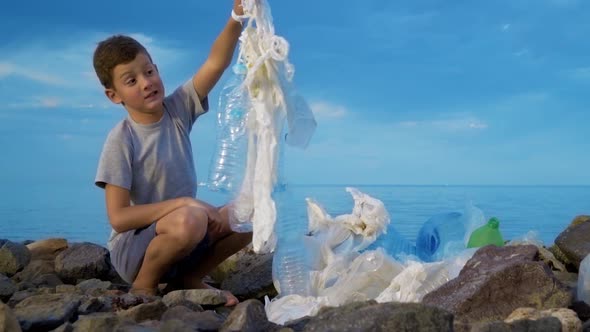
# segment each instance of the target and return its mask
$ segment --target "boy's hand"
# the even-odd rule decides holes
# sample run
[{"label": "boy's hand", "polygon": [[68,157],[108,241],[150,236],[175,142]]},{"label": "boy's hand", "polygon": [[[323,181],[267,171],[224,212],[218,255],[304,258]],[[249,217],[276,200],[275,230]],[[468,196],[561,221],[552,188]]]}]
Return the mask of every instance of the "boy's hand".
[{"label": "boy's hand", "polygon": [[188,197],[190,198],[187,198],[187,205],[190,206],[199,208],[205,211],[208,217],[208,224],[211,224],[213,222],[222,222],[222,218],[219,212],[218,208],[215,207],[203,201],[202,201],[192,198]]},{"label": "boy's hand", "polygon": [[234,0],[234,2],[233,11],[238,15],[243,15],[244,13],[242,5],[242,0]]}]

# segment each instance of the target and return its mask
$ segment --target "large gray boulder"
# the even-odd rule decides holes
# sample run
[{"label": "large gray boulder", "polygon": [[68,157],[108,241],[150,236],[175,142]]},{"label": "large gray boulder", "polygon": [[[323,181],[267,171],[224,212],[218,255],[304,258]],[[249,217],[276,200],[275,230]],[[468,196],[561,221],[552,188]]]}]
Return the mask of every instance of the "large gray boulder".
[{"label": "large gray boulder", "polygon": [[268,321],[264,306],[260,301],[253,299],[239,303],[236,307],[229,315],[220,329],[220,332],[242,331],[247,332],[270,331],[268,330],[278,329],[278,325]]},{"label": "large gray boulder", "polygon": [[260,299],[267,295],[273,298],[277,293],[274,287],[272,277],[272,264],[273,254],[257,254],[250,250],[247,250],[234,261],[230,260],[225,265],[225,272],[221,277],[221,288],[229,291],[239,299],[248,299],[253,298]]},{"label": "large gray boulder", "polygon": [[538,261],[538,249],[532,245],[502,247],[488,246],[479,249],[467,263],[457,278],[453,279],[436,290],[426,295],[423,300],[424,304],[436,306],[448,310],[455,315],[455,319],[471,323],[478,322],[489,322],[502,320],[519,307],[532,307],[538,309],[545,309],[563,307],[568,307],[572,302],[572,291],[555,278],[547,265]]},{"label": "large gray boulder", "polygon": [[316,332],[365,331],[453,331],[453,315],[443,309],[416,303],[377,303],[373,301],[351,303],[340,307],[322,309],[317,316],[300,320],[286,326],[296,331]]},{"label": "large gray boulder", "polygon": [[19,323],[11,309],[4,303],[0,302],[0,331],[15,332],[20,332],[22,331]]},{"label": "large gray boulder", "polygon": [[30,262],[31,258],[31,254],[25,245],[19,243],[15,243],[10,241],[6,241],[0,248],[0,273],[4,274],[8,276],[12,276],[22,269]]},{"label": "large gray boulder", "polygon": [[94,279],[94,278],[101,279],[106,278],[111,270],[111,266],[109,257],[109,253],[107,249],[92,243],[78,243],[71,246],[67,249],[58,254],[55,260],[55,270],[64,282],[72,284],[77,284],[79,280]]},{"label": "large gray boulder", "polygon": [[7,302],[10,298],[17,290],[17,288],[13,281],[4,275],[0,273],[0,301]]},{"label": "large gray boulder", "polygon": [[81,297],[77,295],[67,294],[44,294],[29,297],[17,304],[14,310],[14,312],[21,326],[24,331],[47,331],[58,327],[65,322],[76,318],[77,310],[81,302]]},{"label": "large gray boulder", "polygon": [[584,257],[590,253],[590,222],[583,222],[571,225],[558,236],[555,241],[555,245],[565,256],[565,258],[574,265],[576,269],[579,269],[580,264]]}]

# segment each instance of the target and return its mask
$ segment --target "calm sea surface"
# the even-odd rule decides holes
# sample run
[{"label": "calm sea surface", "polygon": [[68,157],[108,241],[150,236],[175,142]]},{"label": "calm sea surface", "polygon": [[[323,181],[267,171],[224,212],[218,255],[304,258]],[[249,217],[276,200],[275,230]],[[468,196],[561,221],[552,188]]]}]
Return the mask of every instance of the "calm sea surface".
[{"label": "calm sea surface", "polygon": [[[360,186],[357,189],[383,201],[392,219],[392,225],[404,236],[413,242],[421,225],[432,215],[443,212],[462,211],[467,204],[471,203],[482,210],[486,218],[494,216],[500,219],[500,229],[506,239],[521,237],[529,231],[538,231],[538,239],[550,245],[559,233],[579,214],[590,214],[590,186]],[[110,230],[104,209],[104,199],[102,190],[91,186],[67,187],[37,185],[33,187],[27,187],[3,196],[0,205],[0,237],[14,241],[33,240],[51,237],[64,237],[71,241],[89,241],[104,245]],[[280,215],[306,220],[305,197],[311,197],[321,204],[332,216],[348,213],[352,210],[353,200],[345,190],[345,186],[291,186],[277,197],[281,206]],[[201,186],[198,196],[202,199],[221,205],[229,196],[209,191]]]}]

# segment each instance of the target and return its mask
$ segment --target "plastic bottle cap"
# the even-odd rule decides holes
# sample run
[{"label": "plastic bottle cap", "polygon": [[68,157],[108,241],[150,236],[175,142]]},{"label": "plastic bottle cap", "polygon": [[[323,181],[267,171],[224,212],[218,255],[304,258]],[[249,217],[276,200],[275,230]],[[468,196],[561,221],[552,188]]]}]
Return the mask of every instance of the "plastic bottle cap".
[{"label": "plastic bottle cap", "polygon": [[499,220],[495,217],[491,217],[488,222],[488,226],[494,229],[500,228],[499,227]]}]

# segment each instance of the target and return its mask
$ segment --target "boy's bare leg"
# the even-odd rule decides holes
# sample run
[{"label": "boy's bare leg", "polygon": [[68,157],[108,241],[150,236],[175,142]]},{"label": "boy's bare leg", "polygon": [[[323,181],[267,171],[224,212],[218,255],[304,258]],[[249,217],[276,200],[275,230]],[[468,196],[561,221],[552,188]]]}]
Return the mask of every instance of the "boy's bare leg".
[{"label": "boy's bare leg", "polygon": [[132,285],[132,291],[142,294],[151,295],[155,295],[157,286],[161,278],[172,265],[190,253],[205,236],[207,229],[208,218],[206,213],[201,209],[190,207],[183,207],[174,211],[157,221],[156,230],[157,235],[149,244],[144,257],[142,265]]},{"label": "boy's bare leg", "polygon": [[[195,268],[184,276],[182,285],[186,288],[194,288],[198,289],[207,288],[213,288],[205,284],[202,280],[206,275],[223,261],[249,244],[252,239],[252,233],[237,233],[232,231],[229,224],[227,207],[222,207],[219,212],[223,220],[222,225],[210,225],[209,230],[209,236],[212,244],[198,264]],[[231,306],[237,304],[238,302],[234,295],[228,292],[224,292],[226,299],[226,306]]]}]

